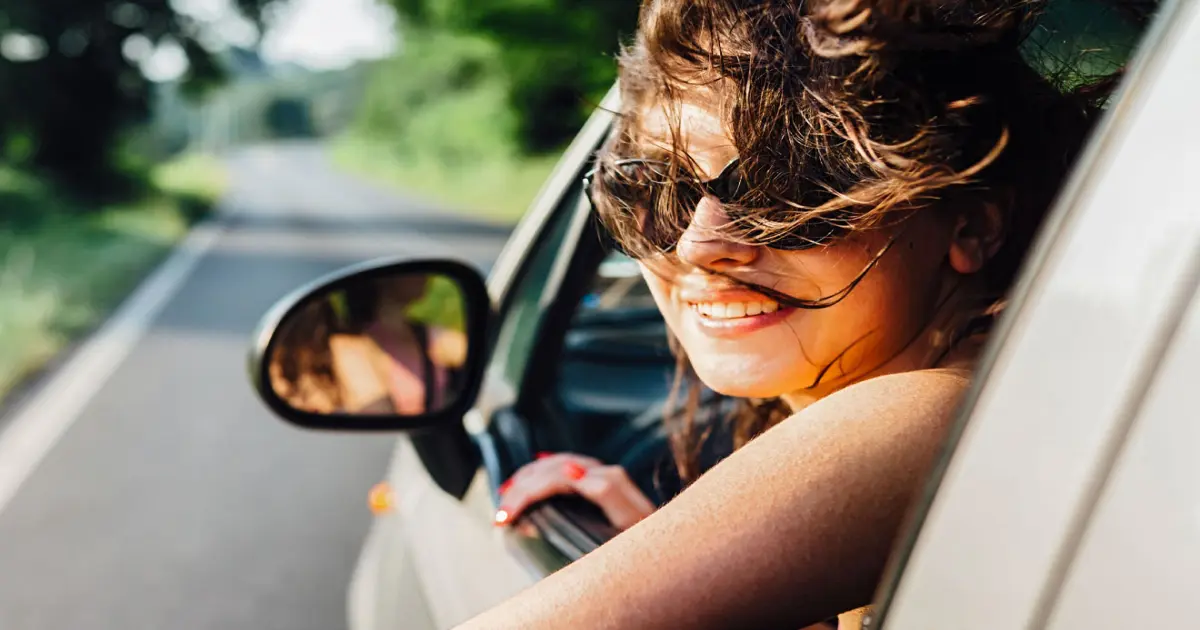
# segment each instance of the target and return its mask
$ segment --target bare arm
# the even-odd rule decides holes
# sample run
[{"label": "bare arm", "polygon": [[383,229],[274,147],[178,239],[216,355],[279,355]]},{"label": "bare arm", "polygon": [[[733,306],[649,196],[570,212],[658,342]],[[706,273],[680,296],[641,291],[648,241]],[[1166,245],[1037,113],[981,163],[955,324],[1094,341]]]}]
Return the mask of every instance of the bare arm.
[{"label": "bare arm", "polygon": [[870,603],[912,496],[928,474],[967,382],[960,376],[930,371],[887,376],[861,383],[823,400],[777,426],[718,465],[668,505],[592,553],[466,625],[463,630],[570,628],[667,629],[768,628],[795,629]]},{"label": "bare arm", "polygon": [[368,337],[337,334],[330,337],[329,343],[333,370],[341,389],[343,411],[356,414],[387,413],[394,411],[387,390],[381,367],[382,352]]}]

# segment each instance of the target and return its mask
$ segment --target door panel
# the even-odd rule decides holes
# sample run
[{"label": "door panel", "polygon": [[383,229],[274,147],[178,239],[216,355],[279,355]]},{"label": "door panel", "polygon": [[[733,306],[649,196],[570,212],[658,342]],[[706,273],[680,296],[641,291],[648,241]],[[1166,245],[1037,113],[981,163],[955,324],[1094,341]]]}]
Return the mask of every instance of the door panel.
[{"label": "door panel", "polygon": [[1071,549],[1096,480],[1105,474],[1147,377],[1159,359],[1155,349],[1169,337],[1187,294],[1180,293],[1200,250],[1200,217],[1191,184],[1200,165],[1200,128],[1194,121],[1200,94],[1193,79],[1200,71],[1200,4],[1189,2],[1164,5],[1105,124],[1097,132],[1034,251],[1012,303],[981,365],[935,494],[930,487],[918,536],[903,545],[896,564],[904,570],[894,591],[884,588],[882,625],[890,629],[1011,629],[1043,627],[1044,598],[1057,588],[1065,549]]},{"label": "door panel", "polygon": [[[468,619],[511,596],[533,583],[539,577],[508,549],[505,538],[513,535],[490,524],[494,508],[488,476],[482,469],[461,502],[437,488],[424,470],[407,439],[401,441],[396,457],[398,463],[395,480],[399,485],[397,492],[399,507],[392,516],[419,573],[420,587],[437,628],[449,628]],[[395,630],[407,630],[408,626],[398,626]]]},{"label": "door panel", "polygon": [[1179,628],[1196,626],[1196,576],[1200,574],[1200,459],[1196,452],[1200,442],[1200,294],[1193,300],[1187,319],[1169,349],[1111,472],[1082,538],[1081,544],[1046,625],[1050,630],[1068,630],[1076,628]]}]

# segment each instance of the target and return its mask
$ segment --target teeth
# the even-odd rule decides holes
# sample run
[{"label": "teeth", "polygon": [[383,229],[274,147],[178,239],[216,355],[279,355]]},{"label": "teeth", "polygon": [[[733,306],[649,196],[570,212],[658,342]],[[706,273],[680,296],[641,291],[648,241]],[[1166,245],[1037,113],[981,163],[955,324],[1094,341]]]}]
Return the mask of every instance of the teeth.
[{"label": "teeth", "polygon": [[778,302],[768,301],[742,302],[714,302],[692,303],[691,307],[702,315],[716,319],[735,319],[773,313],[777,311],[779,307]]}]

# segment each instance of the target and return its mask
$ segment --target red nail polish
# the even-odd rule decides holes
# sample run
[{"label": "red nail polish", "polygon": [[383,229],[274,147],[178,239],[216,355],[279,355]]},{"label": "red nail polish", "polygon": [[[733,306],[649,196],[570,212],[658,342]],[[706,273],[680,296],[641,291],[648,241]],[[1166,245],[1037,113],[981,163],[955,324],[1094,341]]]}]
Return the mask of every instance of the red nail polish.
[{"label": "red nail polish", "polygon": [[504,482],[500,485],[498,489],[498,493],[502,495],[506,493],[511,487],[513,483],[513,479],[509,479]]},{"label": "red nail polish", "polygon": [[508,524],[511,518],[509,512],[503,509],[499,509],[495,515],[494,520],[494,524],[497,526],[503,526]]},{"label": "red nail polish", "polygon": [[574,480],[580,480],[587,474],[587,470],[578,464],[572,462],[566,464],[564,467],[565,474],[570,478]]},{"label": "red nail polish", "polygon": [[545,452],[539,452],[536,456],[537,460],[545,459],[553,456],[554,454],[553,453]]}]

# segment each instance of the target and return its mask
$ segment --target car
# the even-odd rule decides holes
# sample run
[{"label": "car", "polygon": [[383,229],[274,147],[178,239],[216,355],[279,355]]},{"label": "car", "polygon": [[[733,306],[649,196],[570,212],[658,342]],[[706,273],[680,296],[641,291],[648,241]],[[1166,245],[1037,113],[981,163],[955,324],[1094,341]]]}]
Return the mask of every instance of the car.
[{"label": "car", "polygon": [[[1200,87],[1200,3],[1189,0],[1163,4],[1129,67],[1128,76],[1047,222],[979,367],[944,454],[911,516],[880,587],[871,626],[905,630],[954,629],[1192,627],[1192,581],[1200,569],[1200,291],[1200,211],[1191,179],[1200,169]],[[259,396],[283,419],[309,429],[401,432],[386,480],[394,497],[372,525],[349,590],[349,626],[355,630],[446,628],[470,618],[593,550],[616,533],[592,506],[564,497],[541,503],[510,529],[493,527],[500,483],[542,451],[576,451],[626,466],[642,487],[665,498],[674,490],[660,479],[666,448],[659,418],[671,392],[674,366],[662,322],[632,262],[611,250],[590,209],[580,183],[619,106],[615,87],[577,136],[486,278],[454,260],[383,259],[317,280],[280,301],[264,319],[250,349],[250,373]],[[283,397],[273,381],[273,358],[297,313],[316,302],[403,277],[431,278],[453,286],[449,306],[441,303],[421,325],[453,328],[466,349],[451,361],[444,399],[412,415],[307,412]],[[718,409],[724,400],[710,393],[704,403]]]}]

